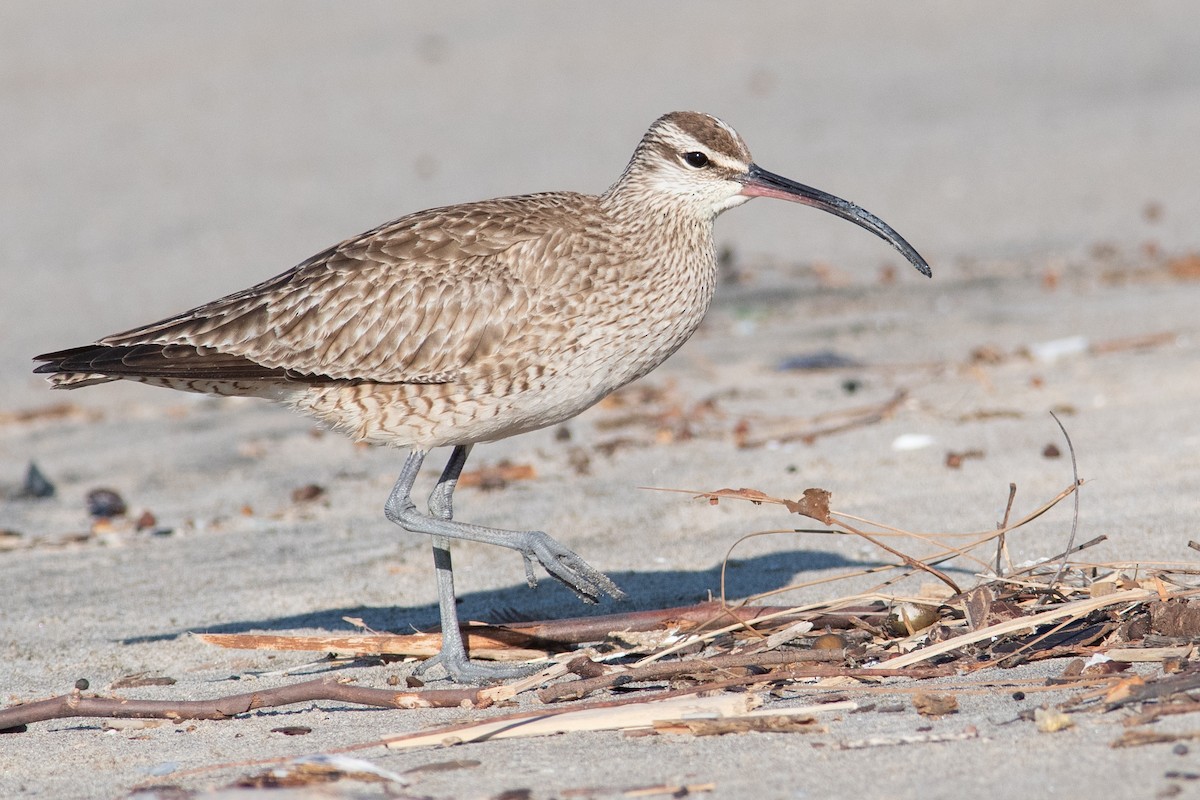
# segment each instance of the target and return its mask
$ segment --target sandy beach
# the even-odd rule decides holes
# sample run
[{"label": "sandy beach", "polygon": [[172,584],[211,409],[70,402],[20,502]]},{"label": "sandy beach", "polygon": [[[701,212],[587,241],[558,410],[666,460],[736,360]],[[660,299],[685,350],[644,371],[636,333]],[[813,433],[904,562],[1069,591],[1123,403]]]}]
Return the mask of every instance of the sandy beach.
[{"label": "sandy beach", "polygon": [[[1069,433],[1082,479],[1077,541],[1108,536],[1086,555],[1096,562],[1194,561],[1200,505],[1200,190],[1200,29],[1191,3],[1011,3],[995,10],[933,2],[831,8],[819,3],[557,5],[268,2],[211,4],[13,2],[0,18],[0,549],[0,706],[63,694],[85,678],[92,692],[200,700],[330,673],[382,688],[412,672],[411,663],[316,664],[321,654],[217,649],[193,633],[352,634],[357,627],[406,633],[438,622],[429,543],[389,525],[381,510],[405,453],[358,446],[264,401],[201,397],[122,383],[52,394],[30,359],[164,317],[275,275],[329,245],[412,210],[550,188],[600,192],[617,177],[646,127],[664,111],[712,112],[738,129],[763,167],[857,202],[898,229],[934,267],[927,281],[882,242],[841,219],[764,199],[724,214],[715,228],[724,263],[715,304],[696,336],[657,372],[567,424],[475,449],[470,466],[521,465],[531,476],[494,488],[464,487],[455,498],[459,516],[486,525],[544,529],[610,575],[631,599],[589,610],[549,579],[529,590],[519,556],[474,545],[454,549],[463,620],[547,619],[684,605],[718,594],[722,558],[743,534],[800,525],[780,507],[705,501],[645,487],[691,490],[750,487],[784,498],[824,487],[838,509],[919,532],[992,530],[1015,483],[1017,513],[1033,510],[1072,483],[1072,467],[1053,410]],[[959,692],[960,712],[933,720],[915,712],[825,714],[825,733],[631,737],[613,731],[354,754],[409,781],[408,788],[346,780],[271,796],[483,798],[619,797],[649,787],[693,787],[692,795],[719,798],[1200,797],[1195,745],[1113,749],[1122,717],[1094,712],[1060,733],[1041,733],[1017,714],[1065,693]],[[482,715],[469,709],[381,710],[321,701],[213,721],[106,730],[101,719],[60,719],[0,737],[0,795],[7,797],[241,797],[254,760],[315,754]],[[726,589],[737,599],[880,562],[881,552],[854,538],[791,534],[755,538],[737,546]],[[1073,519],[1069,501],[1010,537],[1013,561],[1050,557],[1065,548]],[[805,441],[788,437],[827,414],[887,405],[883,419]],[[86,499],[98,487],[117,492],[129,510],[98,527]],[[865,580],[796,591],[771,602],[804,603],[865,588]],[[1064,669],[1050,659],[994,675],[1029,686]],[[787,369],[788,361],[831,352],[850,363],[830,370]],[[51,497],[22,494],[31,462],[55,488]],[[173,684],[111,690],[128,675],[171,677]],[[856,748],[847,743],[920,734],[926,743]],[[1195,731],[1195,714],[1161,720],[1156,730]],[[437,452],[417,485],[426,494],[448,452]],[[975,569],[959,563],[952,575],[970,584]]]}]

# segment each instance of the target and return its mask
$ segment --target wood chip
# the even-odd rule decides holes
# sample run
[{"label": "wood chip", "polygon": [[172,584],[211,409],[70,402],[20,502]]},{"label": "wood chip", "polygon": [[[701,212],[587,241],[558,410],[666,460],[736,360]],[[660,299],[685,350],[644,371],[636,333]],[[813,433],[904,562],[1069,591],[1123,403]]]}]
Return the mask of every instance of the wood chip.
[{"label": "wood chip", "polygon": [[920,715],[933,718],[939,718],[946,715],[958,712],[959,708],[957,698],[952,695],[939,695],[927,693],[917,693],[912,698],[913,705]]},{"label": "wood chip", "polygon": [[1034,710],[1034,723],[1040,732],[1049,733],[1058,732],[1073,727],[1075,723],[1070,716],[1056,709],[1038,708]]},{"label": "wood chip", "polygon": [[137,673],[119,678],[110,685],[109,689],[116,689],[151,686],[170,686],[176,684],[176,679],[164,676],[152,676],[146,673]]}]

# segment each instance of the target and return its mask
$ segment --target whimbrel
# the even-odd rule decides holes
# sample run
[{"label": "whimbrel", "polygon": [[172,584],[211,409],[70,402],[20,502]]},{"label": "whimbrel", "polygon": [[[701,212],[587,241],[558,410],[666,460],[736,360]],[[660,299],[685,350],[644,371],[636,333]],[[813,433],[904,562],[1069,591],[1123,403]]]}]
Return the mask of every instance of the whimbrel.
[{"label": "whimbrel", "polygon": [[[453,520],[453,490],[473,445],[561,423],[658,366],[693,334],[711,304],[716,274],[712,230],[716,216],[757,196],[790,200],[842,216],[888,241],[927,277],[931,268],[891,226],[852,203],[763,170],[754,163],[743,140],[731,127],[710,115],[680,111],[660,117],[643,136],[622,176],[602,195],[552,192],[469,203],[413,213],[333,246],[274,278],[175,316],[82,346],[36,356],[54,388],[75,388],[120,379],[209,394],[265,397],[290,406],[362,441],[411,449],[385,506],[385,517],[405,530],[432,536],[443,640],[440,652],[424,666],[440,663],[453,681],[474,682],[514,675],[527,669],[472,663],[463,646],[456,610],[449,540],[460,539],[508,547],[523,555],[528,583],[535,585],[534,560],[586,602],[624,595],[609,578],[543,532],[491,528]],[[444,445],[454,449],[422,514],[410,496],[426,453]]]}]

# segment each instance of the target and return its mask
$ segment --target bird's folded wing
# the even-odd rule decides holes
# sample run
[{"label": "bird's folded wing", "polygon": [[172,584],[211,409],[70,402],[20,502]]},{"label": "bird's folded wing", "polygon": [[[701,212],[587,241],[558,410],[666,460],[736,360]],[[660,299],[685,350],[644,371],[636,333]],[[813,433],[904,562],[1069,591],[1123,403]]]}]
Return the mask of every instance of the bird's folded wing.
[{"label": "bird's folded wing", "polygon": [[524,226],[504,225],[504,214],[497,214],[496,204],[535,200],[535,196],[490,202],[490,208],[459,207],[448,217],[445,209],[416,214],[348,240],[263,283],[176,316],[100,340],[98,349],[79,348],[39,357],[78,372],[89,371],[119,375],[163,375],[233,379],[278,378],[413,383],[448,382],[528,336],[538,303],[521,260],[536,257],[546,230],[526,208],[516,209],[533,222]]}]

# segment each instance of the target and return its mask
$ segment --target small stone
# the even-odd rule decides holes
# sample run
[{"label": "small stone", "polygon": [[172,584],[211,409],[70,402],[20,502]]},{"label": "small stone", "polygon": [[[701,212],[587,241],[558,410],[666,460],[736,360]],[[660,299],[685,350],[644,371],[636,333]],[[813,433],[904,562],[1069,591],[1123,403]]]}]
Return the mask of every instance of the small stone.
[{"label": "small stone", "polygon": [[89,515],[101,519],[108,519],[125,514],[127,510],[127,506],[124,500],[116,491],[105,488],[96,488],[87,494],[86,502]]},{"label": "small stone", "polygon": [[848,646],[848,642],[844,636],[834,633],[826,633],[816,638],[813,642],[812,649],[817,650],[840,650],[844,649]]},{"label": "small stone", "polygon": [[271,729],[271,732],[275,733],[279,733],[286,736],[293,736],[306,735],[312,733],[312,728],[305,726],[298,726],[287,726]]},{"label": "small stone", "polygon": [[76,681],[74,685],[77,690],[81,691],[85,691],[90,687],[90,683],[87,679],[81,678]]},{"label": "small stone", "polygon": [[31,461],[28,466],[22,487],[19,493],[19,497],[40,499],[53,497],[57,489],[45,476],[38,467],[35,462]]},{"label": "small stone", "polygon": [[316,484],[307,484],[294,490],[291,495],[292,501],[297,503],[314,501],[324,496],[326,492],[324,488]]}]

